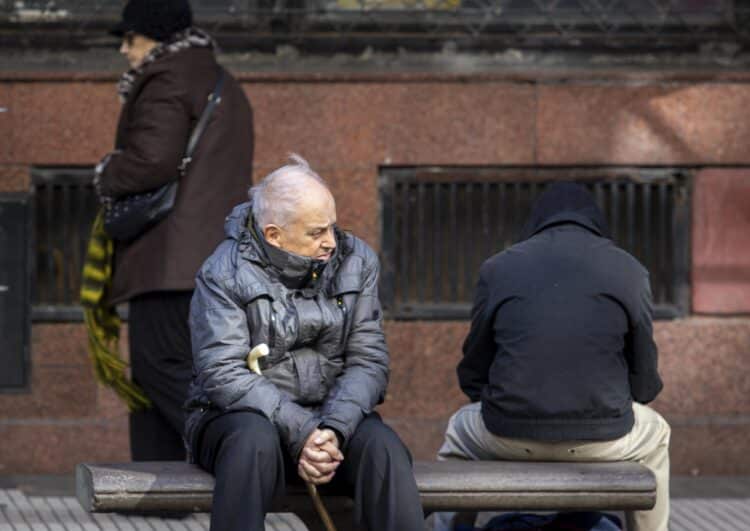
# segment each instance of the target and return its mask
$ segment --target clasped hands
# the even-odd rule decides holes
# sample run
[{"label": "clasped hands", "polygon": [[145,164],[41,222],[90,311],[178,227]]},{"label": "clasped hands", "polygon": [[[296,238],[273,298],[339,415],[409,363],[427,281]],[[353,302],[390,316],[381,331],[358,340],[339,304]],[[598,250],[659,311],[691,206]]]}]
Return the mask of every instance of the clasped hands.
[{"label": "clasped hands", "polygon": [[298,474],[305,481],[317,485],[325,484],[331,481],[339,465],[343,460],[343,455],[339,448],[339,442],[335,433],[329,429],[315,429],[307,439],[301,452],[298,464]]}]

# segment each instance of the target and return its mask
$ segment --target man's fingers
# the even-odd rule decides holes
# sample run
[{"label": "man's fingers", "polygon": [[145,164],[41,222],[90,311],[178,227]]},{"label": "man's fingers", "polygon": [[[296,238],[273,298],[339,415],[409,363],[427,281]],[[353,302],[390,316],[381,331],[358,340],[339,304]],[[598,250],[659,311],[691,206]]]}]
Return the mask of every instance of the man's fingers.
[{"label": "man's fingers", "polygon": [[311,462],[304,458],[302,458],[299,463],[302,467],[308,477],[313,478],[318,478],[330,474],[337,469],[339,462],[331,461],[322,463],[318,462]]},{"label": "man's fingers", "polygon": [[316,430],[316,436],[314,440],[314,444],[320,446],[324,444],[329,441],[336,440],[336,435],[332,430],[328,429],[322,430]]},{"label": "man's fingers", "polygon": [[327,436],[325,434],[323,430],[318,429],[314,429],[313,431],[307,438],[304,446],[318,445],[317,440],[327,440]]},{"label": "man's fingers", "polygon": [[320,450],[324,452],[328,455],[330,459],[337,461],[343,461],[344,457],[343,454],[336,445],[332,442],[328,442],[319,447]]},{"label": "man's fingers", "polygon": [[332,461],[332,457],[326,450],[320,449],[316,447],[304,447],[302,453],[303,457],[309,461],[318,462],[328,462]]},{"label": "man's fingers", "polygon": [[298,475],[306,482],[312,482],[312,480],[305,471],[304,467],[303,466],[300,461],[298,465]]},{"label": "man's fingers", "polygon": [[311,478],[321,475],[317,468],[313,466],[310,462],[304,459],[300,459],[299,465],[303,470],[308,477]]},{"label": "man's fingers", "polygon": [[316,478],[313,478],[308,482],[318,485],[326,484],[332,480],[335,474],[335,472],[331,472],[330,474]]},{"label": "man's fingers", "polygon": [[339,463],[335,461],[323,462],[312,462],[305,460],[305,463],[311,467],[316,471],[312,473],[308,467],[306,466],[306,470],[310,476],[315,477],[322,476],[328,474],[333,471],[338,467]]},{"label": "man's fingers", "polygon": [[305,447],[303,450],[303,456],[310,461],[319,462],[339,461],[343,461],[344,457],[340,450],[331,442],[328,442],[319,447]]},{"label": "man's fingers", "polygon": [[335,470],[327,474],[314,477],[309,475],[301,463],[298,467],[298,474],[303,481],[317,485],[321,485],[330,482],[335,474]]}]

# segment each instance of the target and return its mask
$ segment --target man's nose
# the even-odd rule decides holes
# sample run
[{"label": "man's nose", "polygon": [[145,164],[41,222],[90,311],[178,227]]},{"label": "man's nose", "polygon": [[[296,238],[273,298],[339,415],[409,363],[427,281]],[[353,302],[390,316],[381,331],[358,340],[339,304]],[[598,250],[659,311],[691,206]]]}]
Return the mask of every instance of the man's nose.
[{"label": "man's nose", "polygon": [[332,250],[336,248],[336,242],[335,235],[333,227],[329,227],[326,233],[326,237],[324,238],[323,245],[325,247]]}]

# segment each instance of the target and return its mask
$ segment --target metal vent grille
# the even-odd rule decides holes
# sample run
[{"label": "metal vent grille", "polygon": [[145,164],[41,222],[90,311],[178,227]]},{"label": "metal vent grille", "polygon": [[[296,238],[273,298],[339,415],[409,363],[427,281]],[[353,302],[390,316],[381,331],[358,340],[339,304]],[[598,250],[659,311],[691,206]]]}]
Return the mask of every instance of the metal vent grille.
[{"label": "metal vent grille", "polygon": [[688,273],[689,205],[689,178],[685,172],[664,170],[581,170],[527,169],[401,168],[383,170],[381,174],[381,196],[383,211],[383,300],[390,317],[405,319],[442,319],[465,318],[469,315],[479,268],[485,259],[515,243],[529,214],[532,203],[550,180],[564,179],[582,182],[591,190],[609,222],[613,240],[641,261],[650,272],[657,318],[683,316],[689,309]]},{"label": "metal vent grille", "polygon": [[37,168],[32,170],[33,200],[33,229],[35,249],[34,279],[32,293],[32,318],[36,320],[79,320],[82,314],[78,302],[81,280],[81,274],[92,223],[98,208],[98,203],[92,183],[93,173],[92,168]]}]

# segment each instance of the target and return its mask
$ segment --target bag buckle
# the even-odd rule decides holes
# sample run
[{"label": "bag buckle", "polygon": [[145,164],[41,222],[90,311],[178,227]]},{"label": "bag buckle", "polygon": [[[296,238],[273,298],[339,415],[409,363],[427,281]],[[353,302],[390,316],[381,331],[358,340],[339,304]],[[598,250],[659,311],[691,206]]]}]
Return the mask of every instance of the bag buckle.
[{"label": "bag buckle", "polygon": [[179,171],[181,175],[184,175],[186,171],[188,166],[192,160],[192,157],[184,157],[178,167],[178,171]]}]

